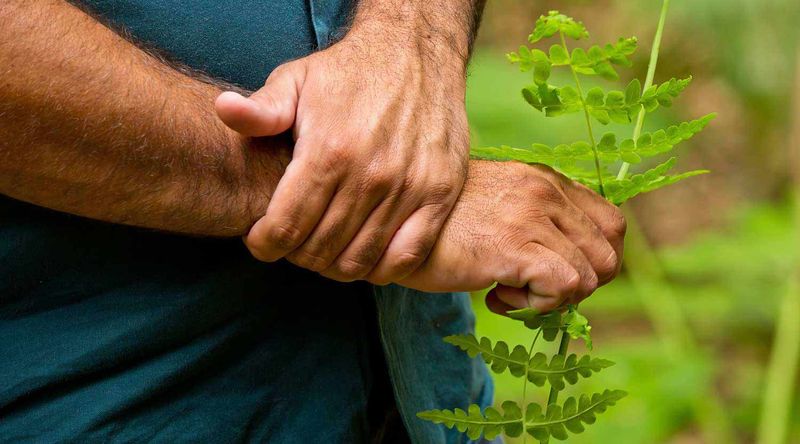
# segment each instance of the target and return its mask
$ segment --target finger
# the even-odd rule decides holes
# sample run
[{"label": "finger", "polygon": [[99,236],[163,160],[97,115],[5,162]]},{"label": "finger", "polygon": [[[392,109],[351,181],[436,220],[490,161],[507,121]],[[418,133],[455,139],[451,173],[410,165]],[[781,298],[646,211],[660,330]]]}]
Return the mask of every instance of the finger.
[{"label": "finger", "polygon": [[515,288],[502,285],[498,285],[494,290],[498,299],[508,306],[512,307],[512,309],[520,309],[529,307],[529,293],[527,288]]},{"label": "finger", "polygon": [[[618,273],[621,266],[624,250],[624,239],[626,231],[626,222],[621,210],[612,204],[600,199],[593,191],[578,183],[572,182],[564,185],[564,190],[570,201],[574,203],[594,224],[599,230],[616,254],[613,261],[613,270],[610,274],[611,279]],[[607,273],[602,273],[601,283],[607,283]]]},{"label": "finger", "polygon": [[573,299],[581,287],[581,275],[560,255],[539,244],[532,243],[523,251],[508,258],[506,263],[515,264],[501,269],[499,275],[498,283],[505,286],[519,288],[528,288],[528,306],[543,312],[548,312],[558,308],[566,301]]},{"label": "finger", "polygon": [[492,312],[499,315],[506,316],[509,311],[515,310],[516,308],[503,302],[498,296],[495,290],[491,290],[487,295],[485,299],[486,304],[488,309]]},{"label": "finger", "polygon": [[318,272],[322,271],[328,268],[354,238],[365,221],[376,207],[386,196],[385,192],[374,192],[368,193],[362,192],[357,185],[346,185],[337,191],[320,221],[303,244],[287,256],[290,262],[307,269]]},{"label": "finger", "polygon": [[600,283],[606,283],[613,279],[617,272],[618,257],[617,253],[596,223],[589,218],[583,211],[570,202],[560,210],[552,215],[551,219],[560,232],[572,243],[578,248],[590,264]]},{"label": "finger", "polygon": [[373,271],[368,277],[369,282],[379,285],[386,285],[393,282],[398,282],[414,272],[425,262],[433,248],[443,225],[446,220],[446,205],[431,204],[418,209],[405,221],[393,236],[380,260]]},{"label": "finger", "polygon": [[315,227],[328,206],[336,187],[336,177],[320,171],[309,162],[302,158],[291,161],[276,189],[267,209],[265,216],[258,221],[245,238],[245,243],[255,257],[266,262],[272,262],[282,258],[302,244]]},{"label": "finger", "polygon": [[247,98],[235,92],[224,92],[216,99],[215,106],[218,115],[223,122],[232,129],[244,135],[252,137],[273,136],[289,130],[294,124],[299,98],[301,80],[297,69],[278,68],[269,78],[264,86]]},{"label": "finger", "polygon": [[577,303],[589,296],[598,288],[599,282],[599,278],[590,261],[579,247],[561,231],[554,225],[549,229],[544,231],[540,236],[539,243],[548,249],[561,256],[580,276],[580,283],[579,288],[573,297],[569,299],[569,303]]},{"label": "finger", "polygon": [[372,213],[354,238],[341,254],[328,269],[324,270],[321,274],[332,279],[345,282],[366,278],[375,268],[382,256],[389,242],[403,220],[407,219],[414,206],[400,201],[401,193],[397,193],[383,201]]}]

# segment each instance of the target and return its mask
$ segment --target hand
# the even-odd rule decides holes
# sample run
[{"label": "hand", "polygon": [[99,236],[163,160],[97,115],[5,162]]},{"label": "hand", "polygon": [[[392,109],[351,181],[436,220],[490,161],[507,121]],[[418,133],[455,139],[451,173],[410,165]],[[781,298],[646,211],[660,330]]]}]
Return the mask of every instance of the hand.
[{"label": "hand", "polygon": [[227,125],[246,136],[273,136],[294,127],[295,147],[292,160],[270,202],[265,216],[255,224],[244,242],[256,258],[270,262],[285,257],[293,263],[340,281],[366,279],[375,282],[396,282],[415,270],[427,257],[462,188],[468,161],[469,136],[464,103],[465,87],[464,61],[454,55],[443,59],[401,48],[397,41],[385,36],[385,46],[375,45],[374,34],[369,44],[353,29],[346,39],[326,50],[279,67],[270,75],[264,87],[247,99],[232,92],[222,94],[215,103],[219,116]]},{"label": "hand", "polygon": [[613,279],[620,270],[626,224],[620,210],[592,191],[543,166],[530,166],[517,163],[496,163],[475,161],[470,163],[469,174],[464,189],[433,250],[423,266],[399,283],[406,286],[426,291],[472,291],[487,288],[496,282],[500,283],[488,296],[487,303],[494,312],[504,313],[510,309],[532,307],[545,312],[556,309],[567,303],[577,303],[589,296],[595,289]]}]

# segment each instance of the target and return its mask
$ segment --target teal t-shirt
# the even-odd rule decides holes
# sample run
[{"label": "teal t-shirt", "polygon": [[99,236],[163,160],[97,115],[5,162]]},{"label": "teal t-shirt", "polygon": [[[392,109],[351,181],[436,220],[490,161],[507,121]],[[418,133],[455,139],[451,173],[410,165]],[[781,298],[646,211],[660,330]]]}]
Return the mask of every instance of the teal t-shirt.
[{"label": "teal t-shirt", "polygon": [[[465,407],[468,402],[488,403],[492,392],[482,365],[440,341],[443,335],[471,331],[473,322],[466,294],[429,295],[393,286],[374,289],[365,284],[337,284],[283,262],[266,265],[252,259],[239,240],[197,239],[96,222],[32,206],[0,196],[0,442],[206,442],[365,443],[374,426],[374,393],[388,369],[400,413],[414,443],[464,443],[459,434],[416,420],[414,412],[435,407]],[[87,7],[114,27],[124,27],[134,38],[208,74],[256,90],[275,66],[329,44],[341,33],[352,6],[344,0],[90,0]]]}]

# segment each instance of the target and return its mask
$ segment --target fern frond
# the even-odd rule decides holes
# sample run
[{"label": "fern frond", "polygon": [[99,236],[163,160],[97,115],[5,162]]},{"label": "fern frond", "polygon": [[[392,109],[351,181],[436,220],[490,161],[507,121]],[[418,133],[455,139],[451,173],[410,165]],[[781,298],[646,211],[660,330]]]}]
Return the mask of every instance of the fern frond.
[{"label": "fern frond", "polygon": [[492,371],[499,374],[508,369],[512,375],[519,377],[525,375],[526,362],[528,361],[528,352],[523,346],[519,345],[515,346],[513,351],[509,351],[509,346],[505,342],[499,341],[494,346],[489,338],[484,337],[479,340],[474,335],[454,335],[443,338],[445,342],[458,347],[464,351],[472,358],[476,357],[480,354],[484,361],[491,366]]},{"label": "fern frond", "polygon": [[599,157],[603,163],[612,163],[622,161],[632,164],[638,164],[645,158],[655,157],[669,152],[677,145],[690,139],[701,131],[715,118],[717,114],[710,114],[699,119],[671,126],[665,130],[659,130],[652,133],[643,133],[635,144],[632,139],[625,139],[618,146],[616,136],[612,133],[605,134],[598,145]]},{"label": "fern frond", "polygon": [[527,433],[536,439],[542,444],[548,443],[551,437],[560,440],[566,440],[570,434],[581,434],[585,429],[585,424],[590,425],[594,423],[597,415],[604,412],[628,394],[621,390],[606,390],[602,393],[596,393],[591,396],[583,395],[578,398],[573,397],[567,398],[562,406],[552,405],[544,412],[541,406],[535,403],[527,406],[525,417],[525,428]]},{"label": "fern frond", "polygon": [[580,40],[589,38],[589,33],[583,23],[576,20],[557,11],[549,11],[548,15],[542,15],[537,21],[534,29],[528,39],[530,43],[536,43],[543,39],[552,37],[557,34],[562,33],[567,37],[577,40]]},{"label": "fern frond", "polygon": [[582,108],[579,97],[576,92],[574,94],[577,100],[572,99],[571,92],[575,90],[568,87],[560,88],[547,84],[536,84],[522,89],[522,96],[527,103],[539,111],[544,113],[548,117],[555,117],[580,111]]},{"label": "fern frond", "polygon": [[[622,161],[637,165],[644,159],[668,153],[677,145],[690,139],[701,131],[716,117],[716,112],[695,120],[675,125],[663,130],[642,134],[637,143],[628,138],[618,144],[616,136],[612,133],[606,133],[598,144],[598,152],[603,165]],[[529,164],[541,164],[553,167],[574,180],[596,178],[596,172],[592,169],[587,169],[576,166],[577,162],[593,160],[593,153],[589,144],[585,142],[576,142],[569,145],[564,144],[553,147],[542,144],[534,144],[529,148],[517,148],[506,146],[473,148],[470,154],[474,159],[497,161],[516,161]]]},{"label": "fern frond", "polygon": [[527,377],[529,381],[539,387],[544,386],[545,382],[549,383],[553,387],[557,390],[562,391],[565,387],[565,381],[571,385],[577,383],[579,377],[590,378],[592,374],[614,365],[613,361],[597,358],[592,358],[586,354],[580,358],[575,354],[571,354],[565,358],[563,355],[554,355],[548,364],[547,357],[544,353],[536,353],[531,359],[529,364]]},{"label": "fern frond", "polygon": [[505,313],[512,319],[522,321],[526,327],[533,330],[542,329],[542,336],[546,341],[551,342],[555,340],[559,331],[563,326],[561,313],[557,311],[545,314],[541,314],[537,310],[530,308],[514,310]]},{"label": "fern frond", "polygon": [[543,144],[533,144],[530,149],[515,148],[506,146],[475,148],[470,153],[473,158],[482,160],[505,161],[516,161],[529,164],[542,164],[554,167],[560,167],[566,165],[571,165],[578,161],[592,160],[593,156],[591,146],[585,142],[577,142],[570,145],[562,144],[553,148]]},{"label": "fern frond", "polygon": [[[636,52],[638,45],[638,40],[634,37],[629,38],[622,38],[615,44],[608,44],[603,47],[595,45],[586,50],[579,48],[574,49],[571,56],[566,64],[574,67],[576,72],[585,75],[592,76],[597,75],[607,80],[614,81],[619,80],[619,75],[613,65],[628,67],[632,67],[632,63],[628,57]],[[551,56],[551,60],[554,66],[560,66],[555,63]]]},{"label": "fern frond", "polygon": [[673,78],[669,81],[660,85],[654,85],[643,92],[641,99],[641,103],[649,114],[654,111],[660,106],[669,107],[673,104],[673,99],[678,97],[689,85],[693,79],[691,75],[688,78],[682,79]]},{"label": "fern frond", "polygon": [[483,435],[486,440],[492,440],[502,433],[510,437],[519,437],[523,431],[523,415],[520,407],[512,401],[507,401],[502,404],[503,414],[492,407],[487,407],[482,414],[480,407],[474,404],[469,406],[466,412],[462,409],[448,410],[431,410],[418,413],[419,418],[438,424],[442,424],[449,428],[455,428],[461,432],[465,432],[470,439],[477,440]]},{"label": "fern frond", "polygon": [[637,174],[622,180],[611,179],[607,180],[605,186],[608,200],[615,204],[620,205],[630,199],[640,194],[651,192],[666,186],[671,185],[686,179],[700,175],[710,173],[706,170],[702,170],[692,171],[676,175],[666,175],[676,164],[676,159],[672,158],[666,162],[656,167],[641,174]]},{"label": "fern frond", "polygon": [[631,82],[625,91],[611,91],[606,93],[599,87],[589,90],[585,99],[589,112],[598,122],[605,125],[614,122],[622,124],[632,123],[635,116],[643,106],[649,114],[662,106],[667,107],[671,106],[674,99],[680,95],[691,83],[692,77],[680,80],[674,78],[664,84],[652,86],[642,93],[640,97],[636,98],[638,81]]},{"label": "fern frond", "polygon": [[[642,93],[640,84],[638,80],[631,81],[625,91],[612,90],[606,93],[602,88],[596,87],[589,90],[582,101],[575,88],[568,86],[560,88],[547,84],[550,74],[549,64],[542,62],[541,67],[536,68],[534,75],[536,83],[521,90],[524,99],[533,107],[550,118],[582,111],[584,102],[590,115],[604,126],[612,122],[623,124],[632,123],[636,114],[644,107],[649,114],[662,106],[669,107],[672,103],[691,83],[692,77],[684,79],[672,79],[664,84],[652,86]],[[536,50],[542,57],[546,57],[542,51]]]},{"label": "fern frond", "polygon": [[573,354],[567,357],[556,356],[548,363],[546,354],[537,353],[528,360],[528,351],[521,345],[515,346],[513,351],[509,353],[509,346],[503,342],[499,342],[493,346],[490,339],[484,337],[479,340],[474,335],[457,335],[445,337],[444,341],[461,349],[473,358],[480,355],[485,362],[490,365],[493,372],[500,374],[507,370],[515,377],[526,377],[531,382],[538,386],[542,386],[547,382],[562,391],[566,383],[575,384],[580,376],[587,378],[598,372],[615,364],[611,361],[587,356],[579,357]]},{"label": "fern frond", "polygon": [[638,41],[634,36],[630,38],[621,38],[617,43],[590,47],[588,51],[581,48],[575,48],[571,54],[560,44],[551,45],[548,54],[538,49],[530,49],[526,46],[521,46],[518,52],[507,53],[507,58],[512,64],[519,64],[521,72],[541,71],[537,78],[537,84],[549,78],[549,72],[554,67],[572,66],[580,74],[591,76],[600,76],[608,80],[618,80],[619,76],[613,65],[628,67],[632,66],[629,56],[636,52]]},{"label": "fern frond", "polygon": [[[549,166],[574,180],[583,181],[596,181],[597,174],[594,168],[585,167],[578,162],[591,160],[591,148],[585,143],[573,145],[560,145],[554,148],[540,144],[535,144],[528,148],[516,148],[507,146],[493,147],[483,147],[473,148],[470,153],[472,159],[502,162],[515,161],[530,164],[539,164]],[[611,176],[608,167],[604,165],[600,167],[604,176]],[[585,149],[589,150],[588,156]]]}]

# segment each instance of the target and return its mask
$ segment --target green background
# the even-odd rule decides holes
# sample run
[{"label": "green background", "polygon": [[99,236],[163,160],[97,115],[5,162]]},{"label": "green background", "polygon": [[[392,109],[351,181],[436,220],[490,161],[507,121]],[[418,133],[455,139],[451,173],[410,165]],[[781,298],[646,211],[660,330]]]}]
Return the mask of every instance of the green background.
[{"label": "green background", "polygon": [[[623,388],[631,394],[570,443],[678,443],[757,442],[759,426],[766,430],[788,423],[786,442],[800,442],[800,405],[796,372],[777,381],[781,394],[795,398],[788,411],[778,398],[765,397],[777,321],[782,312],[789,324],[800,325],[800,310],[790,312],[786,301],[799,300],[796,235],[800,227],[794,215],[793,149],[800,140],[800,119],[795,109],[800,109],[800,75],[797,68],[799,1],[793,0],[673,0],[655,82],[692,74],[696,80],[673,107],[648,120],[646,128],[654,129],[676,122],[690,120],[715,111],[721,114],[704,133],[679,148],[679,170],[706,168],[714,173],[636,199],[625,207],[631,221],[624,272],[618,281],[600,290],[581,306],[592,322],[596,356],[615,360],[618,364],[569,389],[576,393],[598,391],[604,388]],[[475,146],[570,143],[586,131],[580,116],[547,120],[522,100],[520,90],[532,81],[503,57],[525,42],[538,15],[555,8],[585,22],[595,43],[607,43],[623,36],[638,36],[641,44],[633,70],[621,70],[623,84],[635,76],[643,80],[661,2],[653,0],[617,1],[570,1],[490,0],[470,73],[467,103]],[[487,312],[480,294],[473,297],[478,318],[478,333],[515,344],[529,344],[532,334],[519,324]],[[497,376],[497,400],[518,399],[522,380],[505,375]],[[790,345],[800,341],[789,329],[781,337]],[[791,367],[780,350],[773,364]],[[630,128],[612,126],[610,130],[629,136]],[[536,400],[542,403],[545,389],[534,389]],[[778,413],[789,411],[786,422]],[[543,352],[554,344],[540,344]],[[572,349],[582,353],[581,344]]]}]

